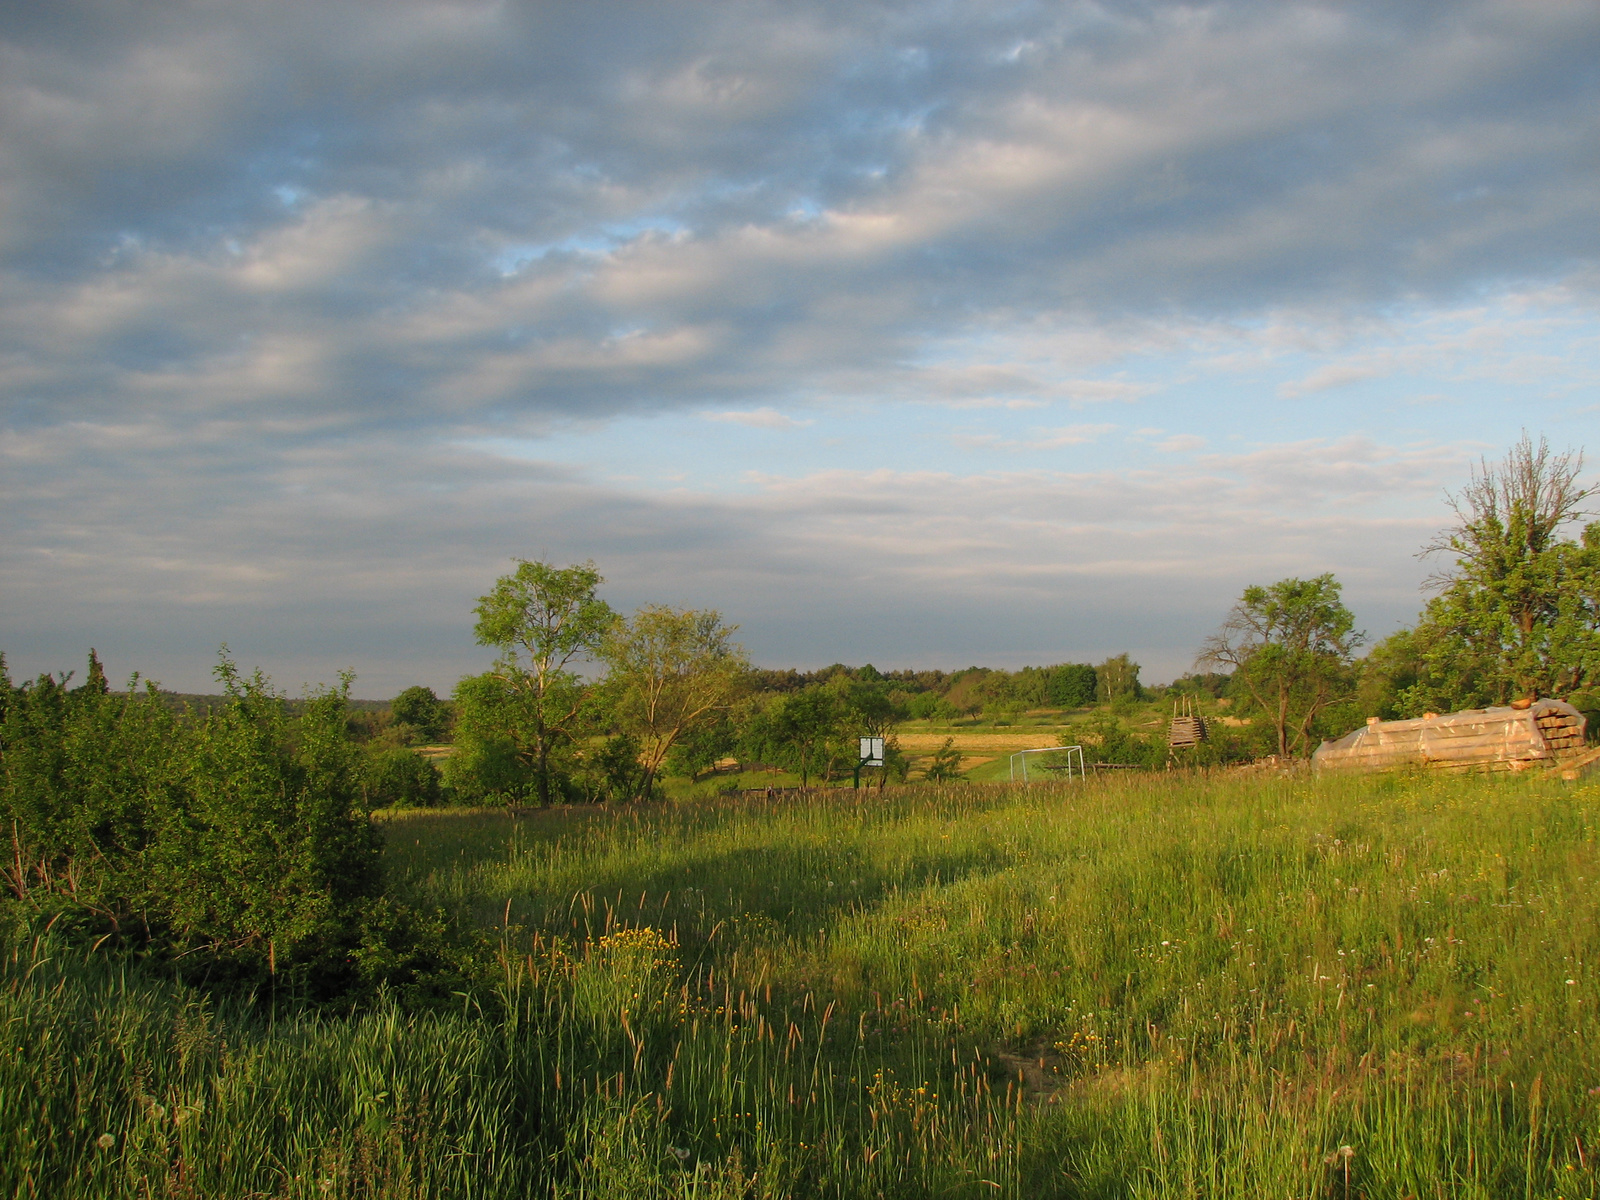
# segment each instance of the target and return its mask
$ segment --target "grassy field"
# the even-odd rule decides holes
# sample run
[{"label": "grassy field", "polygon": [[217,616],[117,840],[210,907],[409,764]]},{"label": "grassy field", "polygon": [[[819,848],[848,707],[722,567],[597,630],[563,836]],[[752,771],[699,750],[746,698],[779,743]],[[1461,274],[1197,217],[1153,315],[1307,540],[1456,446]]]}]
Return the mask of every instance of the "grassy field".
[{"label": "grassy field", "polygon": [[481,937],[482,988],[445,1013],[296,1016],[212,1001],[40,940],[11,948],[0,995],[10,1052],[0,1058],[0,1190],[11,1196],[1169,1197],[1593,1197],[1600,1093],[1600,787],[1547,779],[1194,777],[1172,774],[1049,785],[924,787],[776,802],[724,801],[627,811],[408,814],[386,822],[389,868],[402,893]]}]

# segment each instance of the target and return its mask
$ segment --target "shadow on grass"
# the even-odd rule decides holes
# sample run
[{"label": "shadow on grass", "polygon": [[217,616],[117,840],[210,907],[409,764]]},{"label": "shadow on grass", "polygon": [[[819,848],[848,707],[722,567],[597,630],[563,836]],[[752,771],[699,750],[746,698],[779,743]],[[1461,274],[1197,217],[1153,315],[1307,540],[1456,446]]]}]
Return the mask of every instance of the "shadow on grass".
[{"label": "shadow on grass", "polygon": [[[893,895],[1003,871],[1019,861],[1016,843],[947,826],[956,813],[913,791],[895,795],[731,801],[703,807],[656,806],[630,810],[571,809],[512,814],[441,815],[392,823],[387,829],[390,876],[417,901],[455,909],[457,920],[487,928],[508,924],[547,935],[588,940],[620,926],[648,926],[672,931],[687,952],[698,955],[714,937],[720,950],[779,938],[809,938],[837,924],[841,916],[874,908]],[[921,816],[886,839],[884,826],[902,823],[909,816]],[[749,844],[728,846],[725,825]]]}]

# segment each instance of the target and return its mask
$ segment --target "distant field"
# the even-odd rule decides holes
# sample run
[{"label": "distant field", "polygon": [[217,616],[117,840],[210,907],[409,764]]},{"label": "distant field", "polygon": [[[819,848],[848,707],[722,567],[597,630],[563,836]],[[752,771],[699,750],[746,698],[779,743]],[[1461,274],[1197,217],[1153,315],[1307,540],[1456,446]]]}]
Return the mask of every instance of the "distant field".
[{"label": "distant field", "polygon": [[1060,743],[1059,731],[1038,728],[1000,729],[968,729],[954,728],[948,730],[901,732],[897,735],[901,747],[916,766],[921,758],[932,755],[949,738],[963,755],[962,770],[966,772],[1024,749],[1051,747]]},{"label": "distant field", "polygon": [[1189,777],[1175,773],[1032,787],[924,787],[776,802],[740,801],[527,814],[419,813],[387,821],[388,867],[405,896],[483,938],[484,990],[447,1013],[265,1018],[34,946],[12,951],[0,1004],[16,1054],[0,1056],[0,1186],[15,1196],[510,1197],[1593,1197],[1600,1124],[1600,787],[1540,779]]}]

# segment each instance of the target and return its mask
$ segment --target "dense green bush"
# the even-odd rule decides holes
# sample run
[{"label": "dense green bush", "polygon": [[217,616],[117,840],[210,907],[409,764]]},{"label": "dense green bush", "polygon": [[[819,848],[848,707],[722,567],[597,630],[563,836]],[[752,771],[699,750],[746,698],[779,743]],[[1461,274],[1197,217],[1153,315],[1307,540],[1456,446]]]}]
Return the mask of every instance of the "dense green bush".
[{"label": "dense green bush", "polygon": [[259,673],[245,678],[225,657],[216,672],[227,700],[204,716],[175,714],[152,687],[113,693],[92,653],[88,678],[79,688],[47,675],[16,688],[0,675],[6,706],[0,733],[0,815],[13,837],[6,904],[14,916],[51,923],[56,932],[111,948],[123,947],[175,965],[187,976],[326,999],[437,968],[438,947],[418,956],[399,947],[418,940],[409,918],[383,898],[379,839],[365,812],[359,751],[346,737],[345,711],[349,679],[306,700],[294,717]]},{"label": "dense green bush", "polygon": [[430,807],[438,804],[442,796],[440,771],[424,756],[406,747],[388,747],[369,752],[365,767],[365,790],[368,807]]},{"label": "dense green bush", "polygon": [[394,723],[404,727],[412,740],[425,743],[438,741],[445,736],[448,723],[448,706],[428,687],[418,685],[407,688],[397,695],[391,704],[390,714]]},{"label": "dense green bush", "polygon": [[443,766],[443,782],[453,803],[468,806],[524,803],[533,793],[533,775],[518,754],[515,744],[505,735],[471,733],[458,733],[453,751]]},{"label": "dense green bush", "polygon": [[586,756],[576,781],[583,800],[594,803],[626,802],[639,796],[641,769],[639,740],[630,734],[620,733],[606,739]]},{"label": "dense green bush", "polygon": [[1097,689],[1097,676],[1094,668],[1085,664],[1064,664],[1051,669],[1048,678],[1046,695],[1049,705],[1065,708],[1085,707],[1094,703]]}]

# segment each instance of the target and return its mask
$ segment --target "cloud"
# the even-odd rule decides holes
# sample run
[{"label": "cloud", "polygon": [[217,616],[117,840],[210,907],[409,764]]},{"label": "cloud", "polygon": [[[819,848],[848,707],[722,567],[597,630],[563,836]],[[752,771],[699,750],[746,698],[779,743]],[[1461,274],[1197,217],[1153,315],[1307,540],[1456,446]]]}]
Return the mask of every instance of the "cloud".
[{"label": "cloud", "polygon": [[1302,379],[1280,385],[1277,393],[1284,398],[1296,398],[1383,377],[1387,372],[1384,366],[1372,363],[1362,365],[1342,363],[1322,367],[1310,373]]},{"label": "cloud", "polygon": [[9,661],[18,674],[70,666],[93,643],[122,671],[138,666],[175,686],[203,688],[210,650],[223,641],[291,687],[329,677],[334,666],[355,666],[364,694],[388,695],[419,679],[444,689],[483,658],[470,640],[471,604],[515,556],[599,562],[619,607],[654,601],[721,608],[761,662],[853,660],[946,665],[1082,659],[1135,648],[1153,678],[1187,668],[1195,646],[1247,583],[1335,570],[1365,623],[1383,627],[1416,611],[1421,568],[1411,555],[1444,518],[1440,484],[1456,481],[1471,456],[1461,447],[1387,445],[1361,439],[1286,443],[1149,470],[1108,471],[1089,461],[1042,467],[1036,459],[978,472],[840,469],[757,477],[733,494],[681,486],[662,494],[600,480],[590,471],[390,438],[307,449],[288,440],[265,454],[217,428],[193,447],[161,427],[81,428],[7,440],[0,475],[0,595]]},{"label": "cloud", "polygon": [[[90,381],[110,405],[140,393],[149,365],[191,382],[190,402],[253,403],[285,397],[377,422],[513,412],[595,416],[826,387],[840,371],[891,376],[921,349],[998,317],[1250,314],[1287,300],[1361,306],[1472,288],[1479,279],[1561,274],[1588,288],[1600,240],[1592,219],[1600,112],[1589,62],[1600,45],[1600,21],[1586,5],[1483,3],[1393,10],[1224,3],[1203,21],[1178,8],[1017,9],[929,6],[848,12],[825,6],[668,5],[633,17],[625,34],[593,9],[453,6],[406,0],[392,6],[286,3],[272,10],[91,6],[95,20],[44,13],[0,27],[0,289],[11,296],[6,349],[29,362],[44,393]],[[1154,383],[1080,376],[1048,363],[953,366],[946,396],[1092,403],[1149,397]],[[1309,389],[1354,377],[1330,367]]]},{"label": "cloud", "polygon": [[1006,438],[996,433],[958,434],[953,437],[956,444],[970,448],[1010,451],[1042,451],[1089,444],[1106,434],[1115,430],[1117,426],[1109,424],[1078,424],[1058,427],[1034,427],[1022,438]]},{"label": "cloud", "polygon": [[[440,686],[475,658],[463,617],[482,585],[515,553],[611,560],[620,596],[716,603],[738,613],[774,660],[843,654],[1063,655],[1138,645],[1170,662],[1198,619],[1167,593],[1220,604],[1246,580],[1335,565],[1393,610],[1416,532],[1402,508],[1430,505],[1462,450],[1392,426],[1398,405],[1326,428],[1317,415],[1401,380],[1408,395],[1490,390],[1576,414],[1593,381],[1600,196],[1600,13],[1585,3],[1318,6],[1226,0],[1208,6],[668,3],[639,7],[332,0],[205,6],[85,3],[10,7],[0,25],[0,633],[34,666],[102,631],[175,664],[179,645],[226,637],[305,672],[348,649],[385,688],[417,663]],[[931,474],[902,469],[923,448],[952,453],[947,426],[909,449],[878,428],[837,448],[894,458],[895,470],[776,474],[735,497],[685,481],[669,496],[597,481],[643,422],[713,420],[764,431],[843,424],[910,403],[987,413],[963,444],[983,458]],[[1013,412],[1132,403],[1159,451],[1192,459],[1113,463],[1112,424],[1051,424]],[[472,450],[577,431],[589,436],[587,466]]]},{"label": "cloud", "polygon": [[779,430],[790,430],[806,427],[813,423],[811,419],[799,420],[784,415],[769,407],[765,407],[752,411],[701,412],[701,418],[709,421],[735,424],[752,428]]}]

